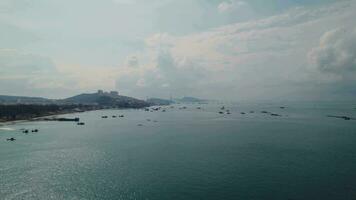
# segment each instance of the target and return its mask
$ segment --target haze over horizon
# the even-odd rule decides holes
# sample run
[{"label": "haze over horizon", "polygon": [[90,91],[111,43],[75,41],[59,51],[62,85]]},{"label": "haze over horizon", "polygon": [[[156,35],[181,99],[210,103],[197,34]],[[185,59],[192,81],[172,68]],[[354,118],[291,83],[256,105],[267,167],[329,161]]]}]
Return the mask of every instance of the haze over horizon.
[{"label": "haze over horizon", "polygon": [[0,5],[0,84],[0,94],[15,95],[41,96],[51,98],[62,98],[85,92],[94,92],[98,89],[117,90],[122,94],[141,98],[150,97],[169,98],[170,94],[176,97],[187,96],[195,96],[208,99],[243,100],[354,100],[356,96],[356,0],[247,0],[243,1],[237,0],[154,0],[150,1],[140,0],[55,0],[51,1],[11,0],[1,0]]}]

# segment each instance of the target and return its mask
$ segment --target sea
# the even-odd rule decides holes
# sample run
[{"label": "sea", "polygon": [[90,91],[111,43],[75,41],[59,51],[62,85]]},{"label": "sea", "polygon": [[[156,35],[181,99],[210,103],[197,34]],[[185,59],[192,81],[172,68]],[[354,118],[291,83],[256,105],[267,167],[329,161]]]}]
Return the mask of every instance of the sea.
[{"label": "sea", "polygon": [[[356,103],[344,102],[288,102],[286,103],[258,103],[194,104],[165,106],[158,111],[150,112],[142,109],[102,110],[62,115],[69,118],[78,117],[86,125],[78,125],[73,122],[43,121],[31,121],[0,125],[0,200],[50,200],[54,199],[73,200],[95,199],[104,200],[237,200],[315,200],[356,199],[356,120],[328,117],[328,115],[356,117]],[[28,134],[22,133],[22,129],[30,129]],[[16,141],[6,141],[10,137],[15,137]],[[40,131],[32,133],[32,128]]]}]

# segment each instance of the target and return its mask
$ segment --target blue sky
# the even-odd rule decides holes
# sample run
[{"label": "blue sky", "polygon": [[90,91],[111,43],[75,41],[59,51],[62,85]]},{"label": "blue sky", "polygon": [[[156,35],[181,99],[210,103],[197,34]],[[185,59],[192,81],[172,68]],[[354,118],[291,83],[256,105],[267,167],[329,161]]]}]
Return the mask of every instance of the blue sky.
[{"label": "blue sky", "polygon": [[143,98],[150,96],[164,97],[175,96],[198,96],[204,98],[219,98],[228,100],[343,99],[353,99],[355,94],[356,45],[355,0],[334,1],[330,0],[157,0],[36,0],[0,0],[0,94],[43,96],[55,98],[64,97],[83,92],[91,92],[99,89],[118,90],[123,94]]}]

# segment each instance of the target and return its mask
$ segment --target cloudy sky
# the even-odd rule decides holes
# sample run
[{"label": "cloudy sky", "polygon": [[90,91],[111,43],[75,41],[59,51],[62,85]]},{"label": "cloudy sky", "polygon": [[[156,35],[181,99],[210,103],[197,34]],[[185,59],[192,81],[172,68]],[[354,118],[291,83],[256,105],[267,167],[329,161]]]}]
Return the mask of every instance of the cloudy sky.
[{"label": "cloudy sky", "polygon": [[310,100],[356,99],[356,0],[162,0],[0,0],[0,94],[40,96],[55,98],[67,97],[79,93],[96,91],[97,89],[117,90],[122,94],[141,98],[152,97],[169,97],[194,96],[213,99],[234,100]]}]

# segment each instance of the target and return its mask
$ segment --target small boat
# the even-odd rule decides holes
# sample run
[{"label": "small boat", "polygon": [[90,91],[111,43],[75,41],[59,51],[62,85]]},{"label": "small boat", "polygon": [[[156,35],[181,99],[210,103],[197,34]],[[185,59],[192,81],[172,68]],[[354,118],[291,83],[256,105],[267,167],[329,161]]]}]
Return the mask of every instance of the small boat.
[{"label": "small boat", "polygon": [[112,118],[116,118],[118,116],[114,115],[113,114]]},{"label": "small boat", "polygon": [[38,132],[38,129],[34,129],[30,132]]},{"label": "small boat", "polygon": [[29,130],[26,130],[26,129],[21,132],[25,133],[29,133]]},{"label": "small boat", "polygon": [[245,112],[241,112],[240,114],[245,115],[246,113]]},{"label": "small boat", "polygon": [[220,111],[219,114],[224,114],[224,112]]},{"label": "small boat", "polygon": [[83,122],[78,122],[77,125],[85,125],[85,123]]},{"label": "small boat", "polygon": [[281,115],[273,113],[271,113],[271,116],[281,116]]},{"label": "small boat", "polygon": [[123,118],[125,116],[123,115],[119,115],[120,118]]},{"label": "small boat", "polygon": [[81,119],[79,118],[55,118],[52,120],[57,121],[65,121],[63,122],[72,121],[77,122]]},{"label": "small boat", "polygon": [[7,138],[7,141],[15,141],[16,139],[12,137],[13,138]]},{"label": "small boat", "polygon": [[326,117],[330,117],[343,119],[348,121],[349,120],[356,120],[355,118],[353,118],[346,116],[337,116],[329,115]]},{"label": "small boat", "polygon": [[108,118],[108,116],[102,116],[102,118]]}]

